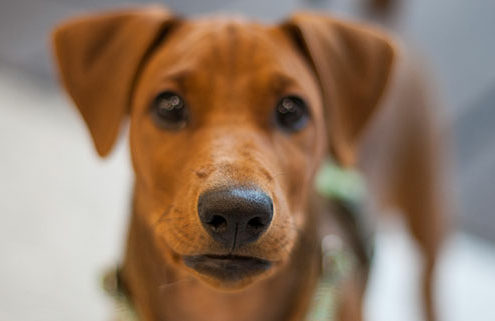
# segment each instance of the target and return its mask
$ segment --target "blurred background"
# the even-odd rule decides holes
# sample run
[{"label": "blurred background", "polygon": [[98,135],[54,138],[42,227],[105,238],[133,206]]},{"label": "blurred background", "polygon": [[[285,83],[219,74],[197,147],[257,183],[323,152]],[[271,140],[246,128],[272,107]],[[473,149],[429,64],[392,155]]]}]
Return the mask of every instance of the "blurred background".
[{"label": "blurred background", "polygon": [[[106,160],[98,159],[86,130],[68,99],[61,91],[54,75],[48,39],[50,30],[56,22],[75,14],[107,8],[121,7],[132,3],[117,0],[0,0],[0,321],[55,320],[109,320],[113,306],[100,289],[99,278],[106,267],[118,263],[123,248],[132,179],[126,141],[122,139],[113,154]],[[491,0],[228,0],[165,0],[163,4],[178,12],[189,15],[218,12],[243,14],[266,21],[277,21],[300,8],[311,8],[382,25],[397,34],[423,56],[443,98],[447,118],[451,120],[454,137],[453,176],[451,189],[455,194],[456,209],[452,218],[458,228],[447,241],[438,271],[437,295],[442,321],[495,321],[495,89],[495,1]],[[374,267],[366,302],[366,321],[421,320],[418,304],[417,255],[415,246],[404,232],[400,222],[388,222],[381,225],[377,240],[377,261]],[[144,0],[131,4],[145,4]]]}]

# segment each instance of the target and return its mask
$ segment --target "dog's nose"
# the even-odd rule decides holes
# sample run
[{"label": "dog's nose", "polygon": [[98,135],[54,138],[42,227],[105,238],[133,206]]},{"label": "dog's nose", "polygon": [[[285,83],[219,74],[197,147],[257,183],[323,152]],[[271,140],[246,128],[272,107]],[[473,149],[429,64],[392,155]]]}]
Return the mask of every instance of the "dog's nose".
[{"label": "dog's nose", "polygon": [[200,220],[207,232],[211,235],[213,239],[232,249],[250,243],[254,242],[266,231],[270,224],[273,216],[273,206],[272,199],[264,193],[255,189],[237,188],[225,188],[210,190],[201,194],[198,201],[198,212]]}]

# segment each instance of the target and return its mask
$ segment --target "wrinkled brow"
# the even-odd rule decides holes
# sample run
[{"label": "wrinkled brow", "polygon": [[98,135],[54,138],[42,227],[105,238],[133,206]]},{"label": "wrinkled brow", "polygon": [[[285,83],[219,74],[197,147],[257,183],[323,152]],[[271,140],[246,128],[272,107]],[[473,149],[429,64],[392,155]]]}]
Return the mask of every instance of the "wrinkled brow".
[{"label": "wrinkled brow", "polygon": [[281,72],[277,71],[274,71],[269,74],[268,78],[268,82],[270,86],[270,89],[274,91],[275,92],[283,92],[288,88],[292,88],[297,86],[297,81],[293,78]]},{"label": "wrinkled brow", "polygon": [[160,80],[165,82],[171,82],[173,83],[179,87],[179,89],[183,89],[186,88],[186,81],[192,77],[194,73],[194,69],[182,66],[183,67],[172,69],[170,69],[166,71],[161,75],[160,76]]}]

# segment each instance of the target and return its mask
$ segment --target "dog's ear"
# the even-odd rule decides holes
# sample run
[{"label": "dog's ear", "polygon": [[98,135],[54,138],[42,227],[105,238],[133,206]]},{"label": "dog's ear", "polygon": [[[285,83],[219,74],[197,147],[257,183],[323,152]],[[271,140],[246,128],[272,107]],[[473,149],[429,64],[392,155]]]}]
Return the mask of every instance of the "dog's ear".
[{"label": "dog's ear", "polygon": [[329,150],[342,165],[352,165],[355,161],[357,144],[359,136],[374,110],[385,89],[389,77],[394,56],[394,48],[389,40],[384,36],[366,27],[314,14],[301,13],[294,16],[284,23],[282,27],[291,37],[309,61],[315,72],[320,84],[325,108],[327,128],[329,136]]},{"label": "dog's ear", "polygon": [[148,8],[140,10],[131,10],[91,15],[67,21],[56,28],[53,33],[53,39],[54,49],[62,81],[67,91],[78,108],[88,127],[100,156],[106,156],[111,149],[119,132],[121,122],[129,110],[130,101],[135,80],[143,63],[151,51],[178,20],[166,10],[158,8]]}]

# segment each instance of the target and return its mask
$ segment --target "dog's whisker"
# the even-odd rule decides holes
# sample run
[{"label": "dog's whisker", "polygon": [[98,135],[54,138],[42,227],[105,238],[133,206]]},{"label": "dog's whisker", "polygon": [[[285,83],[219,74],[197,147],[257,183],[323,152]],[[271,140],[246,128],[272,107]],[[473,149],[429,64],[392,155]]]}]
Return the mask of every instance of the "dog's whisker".
[{"label": "dog's whisker", "polygon": [[281,172],[273,175],[273,179],[288,175],[288,173],[286,172]]},{"label": "dog's whisker", "polygon": [[161,292],[165,290],[167,290],[173,287],[183,283],[187,281],[191,281],[194,279],[191,277],[187,277],[182,279],[181,279],[167,283],[162,284],[158,287],[160,291]]},{"label": "dog's whisker", "polygon": [[174,205],[172,203],[161,215],[158,219],[153,225],[154,227],[159,224],[166,215],[173,209]]},{"label": "dog's whisker", "polygon": [[181,228],[185,228],[191,225],[189,223],[185,223],[187,224],[184,224],[178,227],[180,228],[183,229]]},{"label": "dog's whisker", "polygon": [[178,231],[174,229],[170,232],[174,235],[172,236],[181,242],[181,243],[187,247],[194,247],[194,241],[179,231]]}]

